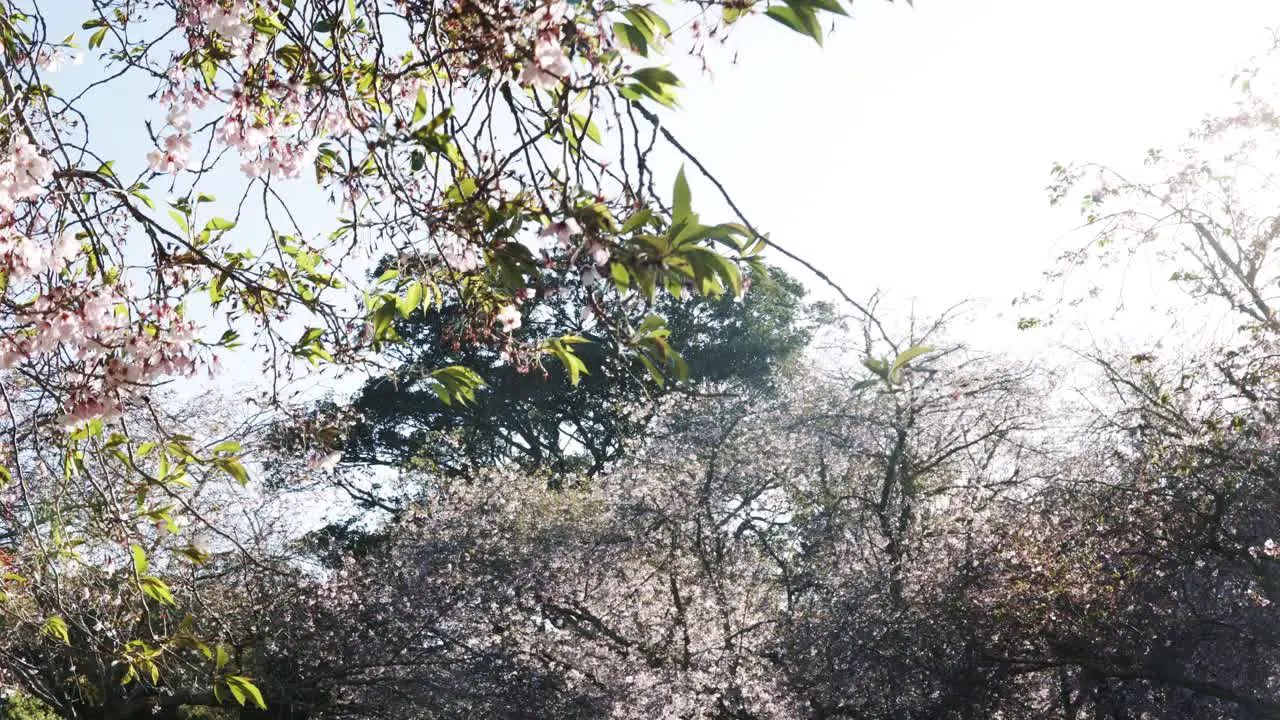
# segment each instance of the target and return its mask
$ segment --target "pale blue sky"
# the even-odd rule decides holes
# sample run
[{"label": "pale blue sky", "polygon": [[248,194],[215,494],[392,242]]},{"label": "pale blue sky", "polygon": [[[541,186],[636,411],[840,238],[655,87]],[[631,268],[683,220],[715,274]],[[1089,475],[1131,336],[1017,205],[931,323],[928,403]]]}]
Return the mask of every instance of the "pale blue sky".
[{"label": "pale blue sky", "polygon": [[[837,21],[823,49],[763,17],[752,18],[737,27],[726,52],[713,55],[715,78],[699,77],[695,66],[676,62],[685,83],[681,112],[662,112],[672,130],[722,178],[755,225],[828,272],[857,298],[881,287],[898,303],[913,299],[930,310],[970,297],[990,300],[992,309],[1007,309],[1010,298],[1033,289],[1077,217],[1073,211],[1050,211],[1044,189],[1054,161],[1093,160],[1124,166],[1138,163],[1148,147],[1176,143],[1196,120],[1231,97],[1227,81],[1233,70],[1269,45],[1268,27],[1280,21],[1280,5],[1256,0],[919,0],[915,7],[876,0],[856,0],[852,18]],[[94,98],[93,111],[113,115],[112,128],[96,124],[97,140],[138,151],[121,153],[122,166],[141,170],[146,149],[139,116],[163,117],[162,108],[118,107],[115,94]],[[708,220],[728,219],[709,185],[691,173],[696,208]],[[1012,327],[1014,313],[972,333],[980,339]],[[75,29],[85,15],[76,2],[67,5],[67,30]],[[88,65],[67,71],[67,81],[96,74]],[[233,164],[222,174],[229,188],[240,183]],[[322,229],[324,213],[305,213]]]},{"label": "pale blue sky", "polygon": [[[853,19],[839,21],[823,49],[762,17],[741,24],[731,43],[741,62],[731,67],[721,53],[714,83],[681,64],[683,111],[663,114],[670,126],[724,180],[755,225],[829,273],[857,298],[883,287],[899,303],[915,297],[928,310],[973,297],[991,300],[990,310],[1007,309],[1009,299],[1033,288],[1076,218],[1075,212],[1049,211],[1045,190],[1052,162],[1088,159],[1123,165],[1138,163],[1149,146],[1175,144],[1201,115],[1229,99],[1228,76],[1250,56],[1264,50],[1280,11],[1274,0],[920,0],[914,9],[877,0],[856,0]],[[104,127],[95,116],[95,139],[119,155],[123,166],[139,172],[147,149],[138,116],[163,117],[163,109],[120,105],[121,93],[95,97],[91,112],[115,120]],[[1012,333],[1015,314],[962,328],[967,338],[980,347],[1012,346],[1031,353],[1044,346],[1047,337]],[[252,353],[228,355],[223,384],[261,380]],[[708,184],[691,173],[696,208],[709,221],[727,219]],[[67,2],[67,32],[86,16]],[[69,82],[97,73],[87,64],[67,72]],[[179,385],[179,393],[204,393],[210,388],[201,382]],[[233,166],[218,182],[239,185]],[[307,212],[320,231],[326,214]],[[676,158],[669,157],[668,177],[675,176]],[[235,193],[218,191],[229,202]]]}]

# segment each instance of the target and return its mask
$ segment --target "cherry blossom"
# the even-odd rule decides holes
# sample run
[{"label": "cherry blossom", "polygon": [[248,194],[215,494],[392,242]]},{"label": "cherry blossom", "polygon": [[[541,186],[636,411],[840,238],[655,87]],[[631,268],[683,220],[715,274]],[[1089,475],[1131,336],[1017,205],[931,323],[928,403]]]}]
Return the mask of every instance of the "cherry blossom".
[{"label": "cherry blossom", "polygon": [[545,90],[553,90],[571,75],[571,67],[568,57],[556,39],[542,36],[535,43],[532,60],[522,71],[520,79],[523,84]]},{"label": "cherry blossom", "polygon": [[513,305],[504,305],[495,317],[505,332],[511,332],[517,329],[521,326],[521,314],[517,308]]},{"label": "cherry blossom", "polygon": [[578,222],[574,218],[569,218],[565,220],[553,222],[548,224],[542,229],[540,234],[544,237],[554,238],[562,248],[567,249],[571,246],[571,240],[572,236],[581,234],[582,230]]}]

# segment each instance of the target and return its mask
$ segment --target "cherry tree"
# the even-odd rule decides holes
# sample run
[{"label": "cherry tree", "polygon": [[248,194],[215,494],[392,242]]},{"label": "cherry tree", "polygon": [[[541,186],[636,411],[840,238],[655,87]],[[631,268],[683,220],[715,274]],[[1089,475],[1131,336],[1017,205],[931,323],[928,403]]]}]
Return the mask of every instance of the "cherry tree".
[{"label": "cherry tree", "polygon": [[[989,373],[989,361],[940,350],[899,357],[889,378],[878,377],[874,360],[853,380],[785,371],[808,381],[788,384],[782,397],[723,396],[713,401],[673,398],[639,451],[594,479],[568,479],[502,470],[432,483],[431,489],[374,543],[349,548],[318,590],[291,594],[303,600],[281,625],[262,683],[268,696],[295,709],[357,717],[499,714],[520,706],[535,715],[574,717],[800,718],[854,713],[858,694],[875,687],[879,703],[928,702],[929,691],[885,684],[884,675],[855,672],[849,654],[891,676],[911,667],[913,647],[893,648],[900,631],[929,617],[939,556],[982,535],[992,497],[1017,487],[1008,477],[986,482],[1021,463],[1014,437],[1024,430],[1022,412],[1007,403],[1027,379],[1017,369],[972,384]],[[876,629],[883,641],[861,646],[848,634],[855,625]],[[908,434],[899,451],[891,450],[899,426]],[[902,653],[900,666],[883,662],[885,653]],[[887,476],[891,500],[879,500]],[[831,664],[836,647],[846,658]]]},{"label": "cherry tree", "polygon": [[[743,295],[743,273],[771,243],[746,220],[706,224],[694,211],[685,171],[659,175],[662,148],[706,175],[707,169],[662,125],[661,114],[676,109],[681,81],[663,59],[687,50],[704,59],[738,22],[760,14],[820,41],[820,17],[846,12],[837,2],[691,3],[660,12],[646,4],[387,0],[7,0],[0,5],[3,100],[0,115],[0,384],[9,420],[3,525],[7,635],[72,648],[94,636],[104,664],[96,674],[69,658],[64,680],[163,686],[167,670],[202,656],[210,669],[205,688],[221,699],[262,704],[259,692],[202,638],[209,627],[149,620],[184,606],[197,618],[201,604],[154,569],[185,556],[196,573],[207,559],[192,540],[198,529],[234,539],[202,506],[208,472],[245,484],[253,463],[239,437],[188,434],[151,403],[158,384],[204,382],[237,348],[261,365],[267,391],[259,406],[273,407],[312,365],[378,373],[384,349],[398,341],[396,318],[450,306],[451,337],[499,349],[503,362],[540,369],[547,361],[574,378],[591,371],[575,351],[583,337],[516,333],[540,298],[571,294],[589,310],[607,302],[626,311],[600,315],[621,347],[664,381],[679,376],[680,364],[653,306],[663,295]],[[106,562],[132,569],[108,582],[87,571],[83,602],[100,604],[129,591],[144,625],[107,635],[73,606],[59,583],[52,604],[39,593],[67,562],[101,570]],[[431,368],[428,383],[451,402],[467,401],[484,380],[474,367]],[[59,710],[74,715],[108,698],[88,691]]]}]

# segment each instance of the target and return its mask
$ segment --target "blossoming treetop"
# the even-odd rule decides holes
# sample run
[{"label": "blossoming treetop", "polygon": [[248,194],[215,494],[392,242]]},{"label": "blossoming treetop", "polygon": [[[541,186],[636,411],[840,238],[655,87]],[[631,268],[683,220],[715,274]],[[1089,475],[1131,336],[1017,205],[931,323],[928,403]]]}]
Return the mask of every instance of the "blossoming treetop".
[{"label": "blossoming treetop", "polygon": [[[0,172],[6,302],[5,367],[48,362],[47,380],[69,423],[115,415],[140,389],[167,376],[196,372],[253,325],[255,338],[283,356],[349,363],[395,338],[390,320],[423,305],[457,302],[468,309],[467,340],[498,343],[521,322],[521,301],[582,283],[630,297],[638,314],[660,292],[742,293],[739,269],[765,247],[746,224],[704,225],[692,211],[683,173],[668,197],[648,163],[658,125],[650,106],[675,106],[679,78],[653,58],[677,36],[665,19],[647,5],[418,1],[262,2],[96,0],[86,7],[89,61],[103,76],[73,97],[62,97],[45,77],[81,52],[76,34],[55,41],[42,4],[5,3],[1,35],[5,56],[4,160]],[[118,171],[137,159],[94,143],[91,131],[100,120],[80,108],[130,75],[146,81],[160,105],[146,124],[156,146],[145,152],[147,170],[131,178]],[[342,209],[326,235],[306,235],[277,187],[305,175]],[[697,52],[752,7],[740,3],[700,4],[687,34]],[[817,12],[843,12],[835,2],[798,1],[766,9],[772,17],[818,38]],[[239,166],[241,199],[235,217],[218,217],[209,179],[222,164]],[[669,360],[662,329],[653,323],[635,328],[614,320],[658,369]],[[195,294],[203,295],[229,329],[221,339],[202,337],[191,322]],[[512,357],[555,355],[577,372],[571,340],[507,349]],[[394,255],[396,264],[370,286],[352,256]],[[236,230],[255,209],[244,200],[259,195],[269,232]],[[441,390],[458,393],[477,378],[459,373],[440,375]],[[154,190],[167,186],[167,204]]]},{"label": "blossoming treetop", "polygon": [[[820,42],[823,14],[845,14],[837,0],[688,2],[665,9],[610,0],[90,0],[81,3],[4,0],[0,3],[0,363],[9,373],[1,384],[11,424],[0,481],[34,498],[58,498],[48,517],[4,521],[20,528],[21,548],[1,561],[12,616],[39,622],[52,642],[84,630],[16,602],[27,580],[69,562],[96,567],[117,554],[133,564],[140,612],[175,604],[169,588],[151,569],[168,554],[200,563],[203,553],[180,529],[207,522],[191,503],[191,473],[207,468],[248,481],[236,436],[202,446],[148,409],[148,389],[214,368],[224,353],[246,343],[261,354],[274,391],[297,366],[376,364],[381,350],[397,340],[396,319],[450,304],[453,340],[498,347],[505,361],[529,369],[553,358],[573,380],[591,370],[575,352],[583,338],[513,331],[537,319],[524,314],[550,297],[582,304],[659,383],[682,370],[662,318],[651,311],[659,296],[742,294],[768,243],[744,218],[708,225],[694,212],[686,176],[658,177],[652,158],[662,142],[706,174],[707,170],[660,123],[657,113],[676,108],[680,79],[661,60],[677,43],[699,55],[743,17],[761,13]],[[430,373],[439,395],[465,402],[483,380],[472,368],[442,367]],[[156,678],[163,644],[125,645],[130,678]],[[133,112],[150,146],[115,142]],[[220,675],[215,687],[243,702],[252,689]],[[71,491],[85,502],[61,502]]]}]

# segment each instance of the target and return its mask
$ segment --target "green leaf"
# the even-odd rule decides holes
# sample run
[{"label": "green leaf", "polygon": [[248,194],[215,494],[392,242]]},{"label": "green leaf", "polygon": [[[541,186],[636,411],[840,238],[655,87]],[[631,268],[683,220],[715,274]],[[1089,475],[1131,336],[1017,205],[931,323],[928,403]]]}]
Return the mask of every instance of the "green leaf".
[{"label": "green leaf", "polygon": [[437,132],[453,114],[453,108],[447,108],[434,116],[425,128],[425,132],[429,134]]},{"label": "green leaf", "polygon": [[306,328],[303,334],[295,344],[296,349],[304,348],[314,343],[322,337],[325,332],[323,328]]},{"label": "green leaf", "polygon": [[681,81],[674,73],[664,68],[650,67],[634,71],[630,76],[641,84],[656,91],[663,91],[668,86],[681,87]]},{"label": "green leaf", "polygon": [[233,695],[241,705],[245,704],[246,696],[252,699],[254,703],[261,709],[265,710],[267,706],[261,693],[257,687],[247,677],[235,675],[230,675],[225,678],[226,684]]},{"label": "green leaf", "polygon": [[207,59],[200,63],[200,70],[206,85],[212,87],[216,85],[217,69],[217,65],[211,60]]},{"label": "green leaf", "polygon": [[249,478],[246,470],[240,462],[228,458],[227,460],[222,460],[219,464],[223,470],[237,481],[240,485],[245,486],[249,483]]},{"label": "green leaf", "polygon": [[242,706],[245,704],[247,698],[243,690],[239,686],[235,685],[228,681],[226,684],[236,701]]},{"label": "green leaf", "polygon": [[671,36],[671,28],[665,19],[647,7],[635,4],[623,12],[624,17],[631,21],[646,37],[652,44],[659,45]]},{"label": "green leaf", "polygon": [[571,346],[575,344],[590,343],[587,339],[577,336],[566,336],[561,338],[549,340],[542,348],[557,358],[565,367],[569,374],[571,383],[576,386],[579,382],[582,374],[589,374],[587,366],[575,353]]},{"label": "green leaf", "polygon": [[725,24],[730,25],[742,16],[748,13],[754,4],[744,4],[742,5],[736,4],[723,6],[722,17]]},{"label": "green leaf", "polygon": [[425,118],[428,111],[428,97],[424,88],[419,90],[416,100],[411,123],[416,124],[424,118]]},{"label": "green leaf", "polygon": [[673,192],[673,208],[672,219],[674,225],[686,222],[691,217],[691,193],[685,175],[683,165],[676,176]]},{"label": "green leaf", "polygon": [[463,405],[474,400],[475,391],[485,385],[483,379],[471,369],[464,366],[450,366],[430,372],[431,378],[434,382],[431,386],[436,395],[447,405],[457,402]]},{"label": "green leaf", "polygon": [[624,86],[619,90],[619,94],[626,99],[635,102],[648,98],[653,100],[668,108],[675,108],[678,104],[675,94],[667,90],[657,91],[637,83]]},{"label": "green leaf", "polygon": [[644,33],[640,29],[630,24],[616,21],[613,26],[614,35],[623,46],[632,52],[643,57],[648,57],[648,42]]},{"label": "green leaf", "polygon": [[807,35],[815,39],[818,44],[822,46],[822,33],[820,25],[815,13],[810,8],[802,8],[798,10],[792,6],[775,5],[767,9],[765,15],[801,34]]},{"label": "green leaf", "polygon": [[460,204],[477,193],[478,187],[476,180],[471,177],[465,177],[460,179],[448,188],[445,193],[447,198],[453,202]]},{"label": "green leaf", "polygon": [[602,144],[602,139],[601,134],[597,126],[588,118],[575,113],[570,113],[569,117],[572,124],[574,134],[580,136],[585,133],[586,137],[598,144]]},{"label": "green leaf", "polygon": [[149,597],[165,605],[172,606],[176,606],[176,603],[168,586],[163,580],[153,576],[144,576],[139,579],[139,583],[144,593]]},{"label": "green leaf", "polygon": [[135,572],[139,575],[145,575],[149,567],[149,564],[146,558],[145,552],[142,547],[136,544],[132,544],[130,548],[133,559]]},{"label": "green leaf", "polygon": [[620,262],[615,261],[610,264],[610,273],[616,287],[619,291],[625,293],[630,285],[630,276],[625,266]]},{"label": "green leaf", "polygon": [[193,545],[178,550],[182,555],[186,557],[196,565],[203,565],[210,557],[209,553]]},{"label": "green leaf", "polygon": [[872,358],[863,360],[863,365],[874,374],[883,379],[888,379],[888,374],[889,368],[888,364],[884,361]]},{"label": "green leaf", "polygon": [[221,231],[228,230],[235,227],[236,223],[233,221],[219,217],[215,217],[207,222],[205,228],[206,230],[215,231]]},{"label": "green leaf", "polygon": [[684,254],[689,260],[699,287],[699,291],[704,295],[720,295],[727,286],[735,297],[741,295],[742,287],[740,272],[735,264],[718,253],[706,247],[696,246],[685,249]]},{"label": "green leaf", "polygon": [[626,234],[634,231],[641,227],[651,219],[653,214],[649,208],[643,208],[634,214],[627,220],[619,231],[620,234]]},{"label": "green leaf", "polygon": [[66,623],[61,617],[55,616],[51,616],[45,620],[41,632],[45,635],[60,640],[65,644],[70,645],[68,627]]},{"label": "green leaf", "polygon": [[175,222],[183,232],[185,234],[189,234],[189,226],[185,215],[176,210],[170,210],[169,215]]},{"label": "green leaf", "polygon": [[[848,13],[843,6],[841,6],[838,0],[805,0],[811,5],[816,8],[827,12],[844,16],[848,16]],[[794,4],[796,0],[792,0],[790,4]]]},{"label": "green leaf", "polygon": [[220,644],[216,649],[216,656],[215,665],[217,670],[221,670],[229,663],[229,656],[225,648]]},{"label": "green leaf", "polygon": [[654,362],[644,354],[642,353],[636,355],[648,372],[651,378],[657,385],[661,386],[665,385],[665,378]]},{"label": "green leaf", "polygon": [[933,351],[933,347],[923,346],[914,346],[900,353],[895,359],[889,372],[891,378],[896,379],[898,372],[909,363],[913,360],[927,353]]},{"label": "green leaf", "polygon": [[399,304],[399,311],[402,316],[406,318],[416,309],[421,305],[424,293],[424,288],[420,281],[414,280],[409,286],[403,299]]}]

